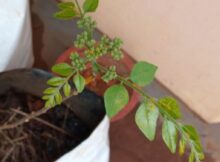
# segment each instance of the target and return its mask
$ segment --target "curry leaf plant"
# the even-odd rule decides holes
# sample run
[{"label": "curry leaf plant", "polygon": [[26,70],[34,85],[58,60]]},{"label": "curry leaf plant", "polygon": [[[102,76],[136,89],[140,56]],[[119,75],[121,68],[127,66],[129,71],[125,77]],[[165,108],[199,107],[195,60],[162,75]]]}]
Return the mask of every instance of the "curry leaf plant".
[{"label": "curry leaf plant", "polygon": [[155,139],[156,130],[157,126],[157,122],[160,117],[163,122],[162,129],[162,138],[165,144],[172,153],[176,153],[177,149],[180,155],[184,155],[187,145],[190,149],[189,162],[199,162],[204,159],[204,155],[198,133],[193,126],[185,125],[178,121],[181,117],[180,107],[175,99],[171,97],[167,97],[156,99],[148,95],[144,90],[142,89],[153,81],[157,67],[154,65],[144,61],[137,62],[134,66],[129,77],[123,77],[116,72],[116,66],[106,66],[100,65],[96,60],[106,55],[110,55],[114,60],[119,61],[123,58],[123,54],[121,50],[122,40],[118,38],[110,39],[104,34],[98,41],[93,38],[93,33],[97,23],[87,14],[93,12],[97,9],[99,1],[97,0],[85,0],[82,6],[76,0],[73,2],[58,3],[59,12],[55,13],[55,18],[66,20],[77,18],[77,27],[80,28],[82,32],[78,34],[74,42],[75,47],[84,49],[84,52],[82,56],[77,52],[73,52],[70,56],[71,63],[65,63],[57,64],[52,67],[52,71],[58,75],[47,81],[49,87],[44,92],[45,107],[50,108],[61,103],[64,97],[70,97],[74,91],[72,91],[71,82],[75,85],[75,91],[81,93],[85,87],[87,82],[87,79],[83,77],[82,72],[86,70],[88,62],[92,65],[93,75],[97,75],[98,72],[102,77],[103,81],[108,82],[112,80],[117,80],[120,82],[112,86],[107,89],[104,95],[104,101],[107,115],[111,118],[119,113],[129,101],[128,87],[136,91],[142,96],[143,100],[136,113],[135,120],[138,127],[145,137],[151,141]]}]

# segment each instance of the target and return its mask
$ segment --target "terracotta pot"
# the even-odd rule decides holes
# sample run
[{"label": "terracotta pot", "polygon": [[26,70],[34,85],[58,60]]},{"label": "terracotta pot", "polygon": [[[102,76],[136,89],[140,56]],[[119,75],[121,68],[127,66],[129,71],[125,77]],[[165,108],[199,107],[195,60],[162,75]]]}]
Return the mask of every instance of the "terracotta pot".
[{"label": "terracotta pot", "polygon": [[[107,66],[114,64],[117,68],[117,73],[123,76],[128,76],[135,62],[128,54],[124,53],[124,58],[118,62],[113,60],[111,56],[107,55],[99,59],[97,63]],[[101,76],[97,76],[94,78],[92,74],[91,64],[87,64],[88,70],[86,70],[82,73],[85,78],[86,78],[87,84],[87,88],[93,91],[99,95],[103,96],[106,89],[112,85],[117,83],[117,81],[110,81],[109,83],[105,83],[105,82],[101,80]],[[135,108],[139,100],[139,94],[135,91],[129,88],[127,88],[129,93],[130,99],[129,103],[123,108],[123,110],[118,113],[115,117],[110,120],[112,121],[116,121],[123,118],[131,111]],[[82,57],[83,55],[83,50],[72,47],[65,51],[60,55],[56,61],[56,63],[69,62],[71,62],[70,61],[69,57],[71,53],[75,51],[79,53]]]}]

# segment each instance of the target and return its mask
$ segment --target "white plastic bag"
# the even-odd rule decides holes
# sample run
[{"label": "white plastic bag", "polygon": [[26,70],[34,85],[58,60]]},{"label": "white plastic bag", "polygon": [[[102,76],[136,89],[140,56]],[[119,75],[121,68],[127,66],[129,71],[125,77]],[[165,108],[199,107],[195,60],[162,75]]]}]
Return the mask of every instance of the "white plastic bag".
[{"label": "white plastic bag", "polygon": [[74,149],[68,153],[64,155],[59,159],[55,162],[109,162],[109,120],[107,116],[105,116],[105,117],[88,138],[84,141],[78,146]]},{"label": "white plastic bag", "polygon": [[29,0],[0,0],[0,29],[1,33],[0,38],[0,71],[12,69],[16,68],[29,67],[33,64],[32,40],[31,28],[30,17],[29,4]]}]

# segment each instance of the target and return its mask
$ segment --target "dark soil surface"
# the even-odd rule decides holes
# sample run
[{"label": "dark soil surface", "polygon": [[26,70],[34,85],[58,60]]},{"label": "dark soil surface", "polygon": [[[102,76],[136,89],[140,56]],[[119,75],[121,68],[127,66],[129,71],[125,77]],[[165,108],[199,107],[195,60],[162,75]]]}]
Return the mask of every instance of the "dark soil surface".
[{"label": "dark soil surface", "polygon": [[[64,154],[71,150],[75,147],[82,141],[90,134],[92,130],[78,117],[68,108],[64,105],[60,105],[55,107],[39,117],[27,122],[23,125],[19,126],[14,129],[0,130],[0,162],[50,162],[54,161]],[[0,96],[0,126],[8,124],[14,123],[25,116],[29,114],[33,111],[36,111],[43,107],[43,101],[36,97],[22,93],[11,90],[4,95]]]}]

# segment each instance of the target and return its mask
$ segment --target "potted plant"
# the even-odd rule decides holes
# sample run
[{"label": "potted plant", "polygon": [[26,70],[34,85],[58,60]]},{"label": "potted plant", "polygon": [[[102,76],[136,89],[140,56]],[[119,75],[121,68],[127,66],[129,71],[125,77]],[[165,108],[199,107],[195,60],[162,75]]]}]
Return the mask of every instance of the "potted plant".
[{"label": "potted plant", "polygon": [[[191,151],[189,161],[201,161],[204,157],[198,134],[192,126],[182,124],[177,120],[182,117],[177,101],[171,97],[167,97],[156,99],[143,92],[142,87],[146,86],[151,83],[154,77],[157,67],[144,61],[137,62],[133,67],[129,76],[123,76],[117,73],[117,68],[113,65],[107,66],[104,64],[99,63],[99,59],[109,54],[114,60],[118,61],[123,58],[123,54],[120,49],[122,41],[118,38],[111,40],[106,36],[104,35],[98,41],[93,38],[93,33],[96,23],[87,14],[95,11],[98,5],[99,0],[85,0],[82,8],[76,0],[75,3],[68,2],[59,4],[60,11],[55,14],[56,17],[60,19],[68,19],[77,18],[79,19],[77,23],[78,27],[83,30],[81,34],[78,35],[74,43],[77,48],[83,49],[83,54],[80,55],[79,52],[75,51],[70,55],[71,63],[72,64],[62,63],[55,65],[52,69],[55,73],[62,74],[69,70],[69,72],[66,78],[72,78],[78,92],[81,93],[86,84],[86,79],[81,75],[89,63],[92,67],[93,76],[100,75],[102,80],[108,83],[113,80],[117,80],[120,82],[113,85],[106,90],[104,94],[104,98],[106,113],[110,119],[111,118],[118,114],[129,102],[129,94],[126,87],[128,87],[138,92],[143,97],[143,101],[136,112],[135,120],[138,127],[149,140],[154,140],[158,117],[161,116],[163,120],[162,137],[165,143],[172,153],[176,152],[178,136],[179,135],[179,153],[183,155],[186,145],[190,145]],[[54,99],[46,100],[49,108],[51,101],[57,101]],[[59,86],[63,86],[64,92],[67,85],[60,84]],[[58,103],[62,99],[57,99]],[[52,82],[51,86],[53,86]]]},{"label": "potted plant", "polygon": [[[110,65],[105,64],[105,61],[100,62],[100,59],[107,56],[115,60],[116,62],[121,60],[124,55],[121,49],[122,40],[118,38],[111,40],[104,34],[99,41],[93,38],[93,33],[96,23],[87,13],[94,12],[98,6],[99,0],[85,0],[81,7],[77,0],[73,2],[66,2],[57,4],[60,10],[55,14],[56,18],[67,20],[76,18],[78,27],[82,29],[82,33],[78,34],[74,44],[78,50],[71,51],[69,55],[69,60],[64,60],[65,62],[60,62],[52,67],[52,71],[57,75],[50,78],[47,82],[49,86],[44,92],[43,100],[45,100],[45,107],[27,116],[16,124],[16,126],[22,125],[49,111],[55,106],[59,105],[66,101],[73,96],[79,95],[85,91],[85,87],[93,80],[103,80],[108,86],[103,95],[106,114],[107,115],[93,132],[90,137],[83,142],[77,147],[57,160],[58,162],[66,161],[86,161],[107,162],[109,154],[107,145],[108,141],[107,133],[108,127],[108,118],[113,118],[124,109],[129,102],[131,96],[129,92],[135,91],[141,96],[141,103],[136,113],[135,118],[137,126],[143,134],[148,140],[153,141],[156,133],[157,122],[159,118],[163,121],[162,130],[162,137],[165,144],[172,153],[176,153],[179,146],[179,154],[183,155],[187,146],[190,148],[189,162],[200,162],[204,157],[199,135],[194,127],[190,125],[186,125],[180,122],[181,114],[179,106],[176,100],[171,97],[165,97],[157,99],[148,94],[142,89],[153,81],[157,66],[144,61],[141,61],[134,64],[129,74],[125,75],[119,73],[114,63]],[[104,130],[106,130],[101,138],[98,134]]]}]

